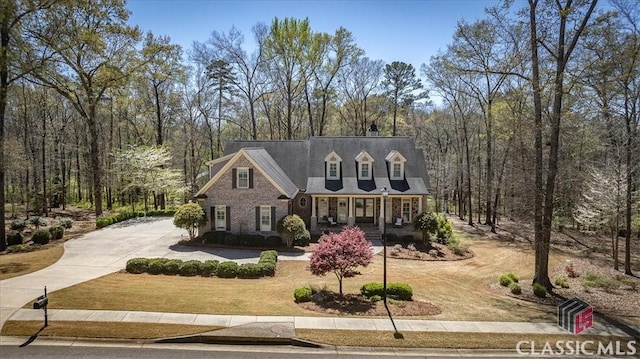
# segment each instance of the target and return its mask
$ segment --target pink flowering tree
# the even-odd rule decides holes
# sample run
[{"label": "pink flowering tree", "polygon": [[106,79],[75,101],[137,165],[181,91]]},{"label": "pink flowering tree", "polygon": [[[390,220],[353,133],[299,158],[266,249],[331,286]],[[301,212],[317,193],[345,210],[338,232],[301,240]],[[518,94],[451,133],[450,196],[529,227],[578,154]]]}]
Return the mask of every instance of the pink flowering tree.
[{"label": "pink flowering tree", "polygon": [[336,233],[324,234],[319,241],[319,245],[316,250],[312,253],[310,260],[309,271],[314,275],[323,276],[327,273],[333,272],[336,276],[339,282],[339,292],[341,296],[343,295],[342,282],[343,278],[351,276],[355,273],[355,269],[359,266],[366,266],[371,262],[373,255],[371,242],[366,240],[364,232],[359,227],[344,227],[340,233]]}]

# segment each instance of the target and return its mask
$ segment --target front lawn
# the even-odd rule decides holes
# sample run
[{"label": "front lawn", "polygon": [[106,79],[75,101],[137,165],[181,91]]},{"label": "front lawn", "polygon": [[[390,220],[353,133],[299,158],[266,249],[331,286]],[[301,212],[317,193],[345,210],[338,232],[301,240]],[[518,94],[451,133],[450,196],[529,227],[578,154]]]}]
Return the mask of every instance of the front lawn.
[{"label": "front lawn", "polygon": [[0,280],[2,280],[27,274],[47,267],[58,261],[64,252],[62,244],[55,244],[57,245],[50,246],[30,252],[7,254],[0,255]]},{"label": "front lawn", "polygon": [[[337,293],[338,283],[334,276],[314,277],[306,269],[307,261],[279,261],[275,277],[255,279],[235,279],[168,276],[160,275],[116,273],[50,293],[50,307],[64,309],[129,310],[164,312],[222,314],[319,316],[323,314],[303,309],[293,301],[294,288],[305,286],[324,287]],[[529,281],[533,273],[533,254],[531,250],[519,245],[491,240],[476,240],[470,246],[476,257],[467,260],[447,262],[428,262],[388,258],[388,281],[409,283],[413,288],[415,300],[426,300],[441,309],[443,313],[425,318],[445,320],[529,321],[555,321],[555,308],[521,301],[498,294],[490,288],[490,284],[495,283],[500,273],[512,271],[518,274],[524,282]],[[361,275],[344,280],[344,293],[358,293],[363,283],[382,281],[382,256],[377,255],[368,267],[359,269]],[[552,254],[551,266],[566,259],[563,255]]]}]

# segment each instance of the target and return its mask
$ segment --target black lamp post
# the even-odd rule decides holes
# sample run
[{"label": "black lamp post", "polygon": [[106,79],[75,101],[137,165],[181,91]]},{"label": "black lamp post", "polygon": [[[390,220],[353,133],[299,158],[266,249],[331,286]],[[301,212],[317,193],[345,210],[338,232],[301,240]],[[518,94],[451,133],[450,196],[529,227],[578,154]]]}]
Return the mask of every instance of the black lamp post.
[{"label": "black lamp post", "polygon": [[386,187],[383,187],[381,191],[382,195],[383,207],[383,263],[383,298],[385,307],[387,307],[387,264],[386,266],[387,260],[387,245],[386,222],[386,201],[388,197],[388,191]]},{"label": "black lamp post", "polygon": [[387,250],[386,215],[386,201],[388,197],[389,193],[386,187],[383,187],[381,190],[383,205],[382,203],[383,213],[382,219],[383,221],[383,282],[383,297],[384,305],[393,326],[394,330],[394,337],[397,339],[403,339],[403,335],[398,331],[388,306],[387,297]]}]

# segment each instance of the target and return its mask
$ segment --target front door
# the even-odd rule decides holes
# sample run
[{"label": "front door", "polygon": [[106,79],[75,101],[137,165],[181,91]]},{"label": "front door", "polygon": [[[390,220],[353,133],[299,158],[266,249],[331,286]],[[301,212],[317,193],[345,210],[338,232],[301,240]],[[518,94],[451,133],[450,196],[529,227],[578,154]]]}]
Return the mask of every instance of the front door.
[{"label": "front door", "polygon": [[356,216],[355,221],[358,223],[374,223],[374,218],[375,214],[374,211],[375,207],[375,203],[373,198],[355,198],[355,214]]}]

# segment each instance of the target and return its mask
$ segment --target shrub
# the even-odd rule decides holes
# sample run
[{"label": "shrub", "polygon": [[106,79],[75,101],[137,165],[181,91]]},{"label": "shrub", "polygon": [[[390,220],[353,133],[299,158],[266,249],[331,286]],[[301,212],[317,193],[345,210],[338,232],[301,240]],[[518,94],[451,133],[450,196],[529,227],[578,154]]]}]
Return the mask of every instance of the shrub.
[{"label": "shrub", "polygon": [[[405,283],[387,283],[387,293],[388,297],[393,297],[398,299],[407,301],[412,300],[413,291],[410,285]],[[377,295],[382,297],[384,293],[383,283],[377,282],[373,282],[371,283],[367,283],[361,287],[360,291],[363,296],[370,298]]]},{"label": "shrub", "polygon": [[7,246],[11,246],[24,244],[23,243],[24,237],[22,233],[20,231],[16,230],[10,230],[7,234],[6,241],[7,239]]},{"label": "shrub", "polygon": [[33,233],[32,238],[33,242],[36,244],[44,245],[50,242],[51,238],[51,233],[47,230],[37,230],[37,231]]},{"label": "shrub", "polygon": [[499,282],[501,286],[507,287],[512,283],[514,282],[512,280],[508,275],[504,274],[499,277]]},{"label": "shrub", "polygon": [[571,263],[565,267],[565,272],[569,278],[575,278],[579,277],[579,273],[576,271],[575,270],[572,263]]},{"label": "shrub", "polygon": [[96,228],[99,229],[105,227],[114,223],[112,217],[101,217],[96,219]]},{"label": "shrub", "polygon": [[274,263],[278,262],[277,261],[277,251],[273,250],[265,250],[267,251],[263,251],[260,253],[259,262],[271,261]]},{"label": "shrub", "polygon": [[519,277],[515,274],[511,272],[510,272],[506,274],[510,279],[513,282],[518,283],[519,281]]},{"label": "shrub", "polygon": [[451,223],[443,215],[433,212],[424,212],[414,218],[413,224],[414,230],[422,232],[424,242],[429,241],[431,236],[434,234],[440,243],[446,244],[453,234]]},{"label": "shrub", "polygon": [[382,297],[378,295],[374,295],[370,297],[369,296],[369,300],[372,302],[376,302],[382,300]]},{"label": "shrub", "polygon": [[587,272],[582,279],[581,283],[584,287],[588,287],[601,288],[607,292],[611,292],[619,288],[621,284],[620,282],[592,272]]},{"label": "shrub", "polygon": [[235,278],[237,275],[238,268],[238,264],[235,262],[230,261],[226,261],[219,264],[216,273],[217,276],[221,278]]},{"label": "shrub", "polygon": [[207,221],[207,218],[203,209],[198,203],[186,203],[179,207],[174,214],[173,223],[176,227],[187,230],[190,240],[193,240],[198,227],[205,225]]},{"label": "shrub", "polygon": [[45,220],[38,216],[34,216],[29,219],[29,223],[35,227],[36,231],[42,226],[44,226],[48,223]]},{"label": "shrub", "polygon": [[400,239],[401,242],[406,244],[415,242],[416,241],[412,234],[405,234],[407,235],[403,235]]},{"label": "shrub", "polygon": [[149,260],[148,267],[148,273],[155,275],[162,274],[164,270],[164,264],[169,260],[165,258],[154,258]]},{"label": "shrub", "polygon": [[272,263],[269,262],[265,263],[259,263],[261,276],[273,276],[275,275],[276,267],[275,263]]},{"label": "shrub", "polygon": [[169,275],[175,275],[179,273],[180,268],[183,263],[183,261],[178,259],[168,259],[165,263],[164,261],[163,267],[162,274]]},{"label": "shrub", "polygon": [[562,288],[569,288],[569,285],[566,277],[562,276],[557,278],[556,279],[554,283],[555,283],[555,285],[559,286]]},{"label": "shrub", "polygon": [[534,295],[541,298],[545,298],[547,294],[547,290],[546,289],[542,284],[538,283],[534,283],[532,287]]},{"label": "shrub", "polygon": [[202,264],[201,269],[201,275],[206,277],[207,276],[212,276],[216,275],[217,267],[218,269],[219,261],[217,260],[207,260]]},{"label": "shrub", "polygon": [[126,264],[126,270],[128,273],[137,274],[143,273],[148,271],[150,259],[144,258],[135,258],[128,260]]},{"label": "shrub", "polygon": [[433,249],[429,250],[428,254],[433,257],[434,257],[434,258],[439,256],[440,255],[440,251],[437,249]]},{"label": "shrub", "polygon": [[27,224],[27,223],[25,220],[21,219],[13,219],[11,223],[10,229],[13,230],[21,232],[26,228]]},{"label": "shrub", "polygon": [[265,242],[265,246],[272,248],[278,247],[282,245],[282,241],[281,237],[277,236],[270,236],[266,238]]},{"label": "shrub", "polygon": [[67,217],[63,217],[59,218],[59,225],[65,229],[69,229],[72,228],[73,224],[73,220],[71,218]]},{"label": "shrub", "polygon": [[309,245],[311,237],[310,232],[306,230],[298,236],[295,237],[294,244],[298,246],[305,247]]},{"label": "shrub", "polygon": [[227,233],[224,237],[223,244],[226,245],[231,246],[236,245],[237,241],[237,235],[232,233]]},{"label": "shrub", "polygon": [[386,237],[387,241],[388,242],[395,243],[400,242],[400,238],[397,234],[393,233],[387,233]]},{"label": "shrub", "polygon": [[225,236],[229,233],[222,231],[210,231],[203,234],[199,237],[204,243],[213,244],[224,244],[224,240]]},{"label": "shrub", "polygon": [[310,239],[310,235],[302,218],[296,214],[293,214],[282,217],[278,222],[277,225],[277,232],[281,235],[283,240],[287,247],[292,247],[295,240],[299,238],[306,238],[306,240]]},{"label": "shrub", "polygon": [[63,238],[64,232],[64,228],[61,226],[51,226],[53,227],[49,227],[48,229],[51,234],[52,238],[52,240],[58,240]]},{"label": "shrub", "polygon": [[312,297],[312,291],[310,288],[306,287],[299,287],[301,288],[296,288],[294,291],[294,299],[296,303],[308,302],[311,301]]},{"label": "shrub", "polygon": [[202,271],[203,262],[196,260],[187,260],[189,261],[184,261],[180,266],[178,272],[179,275],[184,276],[193,276],[200,275]]},{"label": "shrub", "polygon": [[254,263],[244,263],[239,265],[237,270],[237,274],[238,278],[258,278],[262,276],[262,265]]},{"label": "shrub", "polygon": [[459,239],[455,238],[449,238],[448,241],[447,246],[454,254],[458,255],[462,255],[468,252],[468,246],[460,241]]},{"label": "shrub", "polygon": [[512,294],[519,295],[520,295],[522,291],[520,286],[518,283],[514,282],[513,281],[510,285],[509,283],[509,288]]}]

